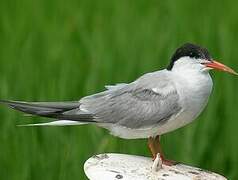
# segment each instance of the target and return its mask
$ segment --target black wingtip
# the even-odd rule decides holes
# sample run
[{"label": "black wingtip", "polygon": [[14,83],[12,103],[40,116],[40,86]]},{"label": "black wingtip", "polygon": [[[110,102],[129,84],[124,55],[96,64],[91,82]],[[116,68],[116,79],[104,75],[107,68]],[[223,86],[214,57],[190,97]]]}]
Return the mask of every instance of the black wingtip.
[{"label": "black wingtip", "polygon": [[5,104],[9,101],[7,100],[1,100],[0,98],[0,102],[1,104]]},{"label": "black wingtip", "polygon": [[0,104],[7,105],[12,107],[13,105],[22,104],[26,104],[26,102],[21,101],[7,100],[0,100]]},{"label": "black wingtip", "polygon": [[7,105],[8,105],[14,102],[15,101],[7,100],[1,100],[0,98],[0,104]]}]

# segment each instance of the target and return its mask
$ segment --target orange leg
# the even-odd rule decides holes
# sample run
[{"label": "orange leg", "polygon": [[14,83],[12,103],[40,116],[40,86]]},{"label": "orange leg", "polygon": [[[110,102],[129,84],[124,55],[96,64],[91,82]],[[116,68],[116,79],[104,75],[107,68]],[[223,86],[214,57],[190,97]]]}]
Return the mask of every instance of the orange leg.
[{"label": "orange leg", "polygon": [[165,159],[165,157],[162,151],[162,149],[160,143],[160,137],[159,135],[157,136],[153,138],[154,137],[149,137],[148,142],[148,146],[152,154],[153,158],[154,161],[155,159],[157,154],[159,153],[162,160],[162,163],[166,165],[171,166],[176,164],[176,162],[172,160],[169,160]]}]

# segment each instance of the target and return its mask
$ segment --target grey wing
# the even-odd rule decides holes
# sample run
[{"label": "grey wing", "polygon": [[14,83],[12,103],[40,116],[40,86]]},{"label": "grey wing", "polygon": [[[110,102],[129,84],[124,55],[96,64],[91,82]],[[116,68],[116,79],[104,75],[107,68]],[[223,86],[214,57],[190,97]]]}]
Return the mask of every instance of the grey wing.
[{"label": "grey wing", "polygon": [[163,75],[160,73],[150,73],[134,82],[129,84],[120,85],[120,86],[111,88],[107,91],[91,96],[84,98],[80,101],[80,108],[89,112],[93,114],[95,118],[94,120],[99,123],[107,123],[118,124],[125,127],[129,128],[136,129],[144,128],[152,126],[156,124],[165,122],[172,116],[177,114],[181,109],[179,102],[179,96],[177,92],[175,87],[168,77]]}]

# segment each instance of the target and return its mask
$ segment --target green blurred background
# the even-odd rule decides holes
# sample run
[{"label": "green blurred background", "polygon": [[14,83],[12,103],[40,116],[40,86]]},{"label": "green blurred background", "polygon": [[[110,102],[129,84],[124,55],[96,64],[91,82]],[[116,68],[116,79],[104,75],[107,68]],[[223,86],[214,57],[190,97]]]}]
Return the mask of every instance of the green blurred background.
[{"label": "green blurred background", "polygon": [[[83,96],[102,91],[105,84],[114,84],[120,82],[129,82],[146,72],[158,70],[166,66],[171,55],[177,47],[186,42],[198,43],[208,48],[213,56],[222,62],[238,70],[238,52],[237,48],[238,36],[238,1],[232,0],[221,1],[189,0],[118,0],[35,0],[0,0],[0,99],[7,99],[33,101],[61,101],[76,100]],[[17,124],[46,121],[42,118],[30,118],[22,116],[22,114],[0,106],[0,179],[9,180],[51,180],[86,179],[83,170],[83,164],[85,160],[95,154],[105,152],[118,152],[150,156],[146,140],[124,140],[111,136],[105,130],[92,126],[30,128],[16,127]],[[169,158],[220,173],[231,179],[238,179],[238,99],[237,95],[238,87],[238,78],[231,75],[219,72],[212,72],[214,87],[208,106],[198,119],[190,125],[162,137],[162,142],[165,153]]]}]

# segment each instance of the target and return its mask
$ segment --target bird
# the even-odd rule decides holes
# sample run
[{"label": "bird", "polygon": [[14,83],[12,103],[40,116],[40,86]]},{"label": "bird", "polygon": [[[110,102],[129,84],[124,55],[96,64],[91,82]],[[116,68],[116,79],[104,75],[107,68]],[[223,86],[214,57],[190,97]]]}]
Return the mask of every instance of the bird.
[{"label": "bird", "polygon": [[154,160],[159,152],[163,164],[171,166],[177,163],[175,161],[166,159],[160,144],[160,136],[184,126],[194,121],[203,110],[207,104],[212,91],[213,83],[212,79],[209,73],[212,69],[223,71],[236,75],[238,75],[234,70],[223,64],[213,59],[207,49],[198,45],[191,43],[185,43],[178,48],[171,57],[169,65],[164,69],[147,73],[141,76],[134,81],[129,83],[123,83],[107,86],[104,91],[84,97],[76,101],[54,102],[30,102],[7,100],[0,100],[0,103],[27,114],[49,118],[54,120],[43,123],[33,124],[27,124],[24,126],[59,126],[74,125],[93,124],[106,129],[113,135],[125,139],[148,139],[148,146]]}]

